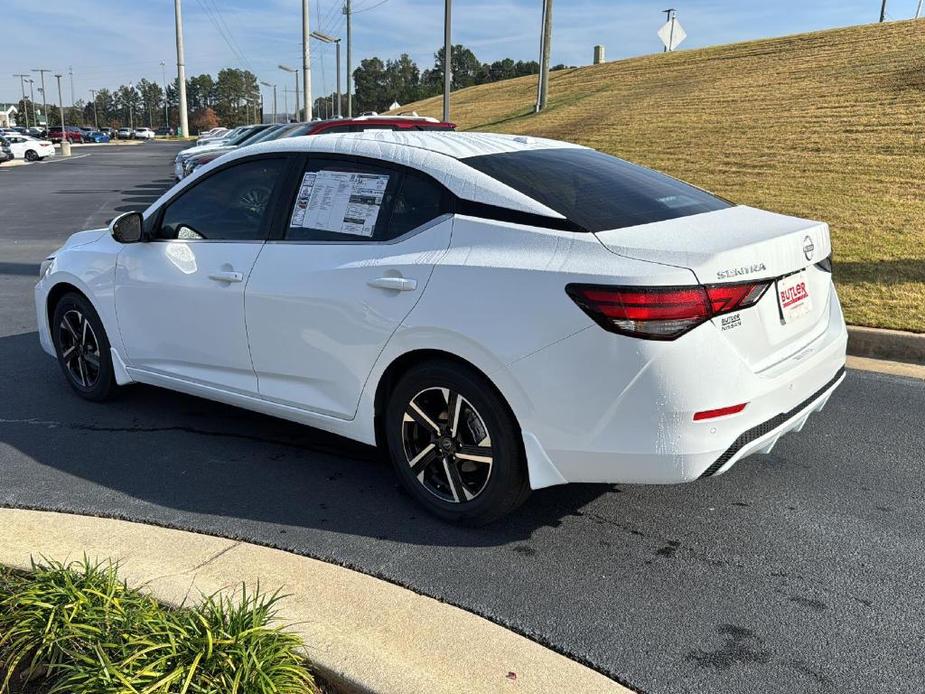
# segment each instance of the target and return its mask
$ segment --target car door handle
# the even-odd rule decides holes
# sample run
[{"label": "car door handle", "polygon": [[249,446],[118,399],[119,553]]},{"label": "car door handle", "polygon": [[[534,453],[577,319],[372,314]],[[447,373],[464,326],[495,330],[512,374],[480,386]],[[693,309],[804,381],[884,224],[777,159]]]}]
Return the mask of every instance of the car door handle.
[{"label": "car door handle", "polygon": [[368,281],[370,287],[399,291],[414,291],[417,285],[416,280],[399,277],[383,277]]},{"label": "car door handle", "polygon": [[221,282],[235,283],[242,282],[244,278],[243,273],[231,271],[223,271],[208,275],[210,279]]}]

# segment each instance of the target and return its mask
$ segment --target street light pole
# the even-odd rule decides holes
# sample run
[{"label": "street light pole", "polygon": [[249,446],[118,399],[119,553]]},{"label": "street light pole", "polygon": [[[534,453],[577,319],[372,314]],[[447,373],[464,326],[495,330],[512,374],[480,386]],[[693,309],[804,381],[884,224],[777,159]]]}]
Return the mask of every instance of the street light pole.
[{"label": "street light pole", "polygon": [[96,96],[99,90],[90,89],[89,91],[93,99],[94,121],[95,126],[95,130],[99,130],[98,122],[98,118]]},{"label": "street light pole", "polygon": [[134,86],[131,82],[129,85],[129,96],[128,100],[129,116],[129,127],[132,132],[132,136],[134,136],[133,117],[132,101],[134,96]]},{"label": "street light pole", "polygon": [[169,119],[168,108],[167,91],[166,78],[165,61],[161,61],[160,64],[162,68],[162,80],[164,92],[164,127],[169,129]]},{"label": "street light pole", "polygon": [[[336,96],[337,100],[336,113],[337,117],[341,118],[341,103],[340,72],[341,63],[340,54],[340,47],[341,39],[315,31],[311,33],[311,37],[328,44],[334,43],[336,47]],[[332,116],[334,111],[332,108]]]},{"label": "street light pole", "polygon": [[32,126],[38,128],[38,122],[36,116],[36,109],[34,95],[34,80],[30,78],[26,81],[28,81],[30,85],[30,100],[32,108]]},{"label": "street light pole", "polygon": [[294,73],[295,79],[295,115],[294,120],[299,121],[299,87],[298,70],[281,64],[277,66],[285,72]]},{"label": "street light pole", "polygon": [[444,83],[443,106],[443,118],[444,122],[448,122],[450,118],[450,95],[452,79],[451,30],[452,0],[445,0],[444,42]]},{"label": "street light pole", "polygon": [[67,136],[67,133],[65,125],[65,119],[61,86],[61,80],[62,74],[55,74],[57,82],[59,97],[59,113],[61,128],[61,152],[62,156],[70,156],[70,142]]},{"label": "street light pole", "polygon": [[185,137],[189,135],[187,105],[187,99],[185,79],[185,65],[183,40],[181,0],[175,0],[175,15],[176,37],[178,78],[179,101],[179,126],[180,134]]},{"label": "street light pole", "polygon": [[21,82],[22,99],[24,110],[25,111],[24,116],[26,120],[26,126],[28,129],[29,125],[28,105],[26,101],[25,87],[24,86],[25,82],[24,80],[29,74],[17,74],[13,77],[19,77]]},{"label": "street light pole", "polygon": [[268,87],[272,87],[273,91],[273,122],[274,124],[278,123],[277,108],[277,84],[271,84],[267,82],[261,81],[260,84]]},{"label": "street light pole", "polygon": [[302,58],[303,62],[302,69],[304,102],[305,104],[305,121],[311,121],[313,108],[312,95],[310,48],[310,43],[309,38],[311,33],[309,23],[309,0],[302,0],[302,41],[303,47]]},{"label": "street light pole", "polygon": [[352,23],[352,17],[351,0],[346,0],[345,10],[346,18],[346,34],[347,38],[346,59],[346,80],[347,102],[347,118],[352,117]]},{"label": "street light pole", "polygon": [[33,69],[32,72],[39,72],[41,76],[41,86],[40,90],[42,94],[43,98],[43,108],[44,116],[46,120],[46,128],[50,125],[48,121],[47,98],[45,89],[44,74],[52,71],[49,69]]}]

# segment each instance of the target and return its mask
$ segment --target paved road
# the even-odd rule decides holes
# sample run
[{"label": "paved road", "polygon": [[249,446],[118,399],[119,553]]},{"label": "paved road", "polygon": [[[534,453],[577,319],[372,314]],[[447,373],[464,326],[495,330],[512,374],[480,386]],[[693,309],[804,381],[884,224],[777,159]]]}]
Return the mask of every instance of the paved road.
[{"label": "paved road", "polygon": [[432,520],[404,495],[376,451],[304,428],[205,401],[145,387],[132,388],[115,404],[93,406],[73,397],[54,363],[39,350],[35,334],[31,290],[40,260],[74,228],[103,224],[114,212],[150,202],[169,181],[172,144],[98,150],[86,158],[0,171],[0,504],[101,514],[191,529],[268,544],[353,567],[486,615],[647,692],[921,692],[925,676],[925,464],[925,382],[855,372],[807,429],[782,441],[770,457],[747,459],[723,477],[678,488],[579,486],[538,491],[519,514],[485,530],[457,529]]}]

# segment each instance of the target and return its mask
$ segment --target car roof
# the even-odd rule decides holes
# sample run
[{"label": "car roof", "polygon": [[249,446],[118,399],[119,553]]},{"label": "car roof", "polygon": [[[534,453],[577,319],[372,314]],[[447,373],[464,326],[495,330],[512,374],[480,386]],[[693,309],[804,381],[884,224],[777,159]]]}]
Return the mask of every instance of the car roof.
[{"label": "car roof", "polygon": [[[515,210],[560,219],[564,218],[560,213],[466,164],[462,160],[474,156],[546,149],[577,148],[582,146],[556,140],[503,134],[442,131],[401,131],[376,130],[364,132],[297,136],[260,143],[229,152],[221,159],[222,163],[257,154],[279,152],[309,152],[343,154],[380,160],[410,167],[432,176],[460,198]],[[192,181],[210,170],[215,164],[210,163],[194,172],[187,180]]]}]

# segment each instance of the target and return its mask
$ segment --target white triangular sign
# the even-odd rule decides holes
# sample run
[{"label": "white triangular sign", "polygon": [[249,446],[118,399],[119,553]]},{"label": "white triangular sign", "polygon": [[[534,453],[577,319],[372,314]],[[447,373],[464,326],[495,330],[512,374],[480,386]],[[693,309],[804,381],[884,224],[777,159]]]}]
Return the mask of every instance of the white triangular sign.
[{"label": "white triangular sign", "polygon": [[666,22],[658,31],[658,35],[662,42],[669,51],[673,50],[679,46],[687,36],[685,31],[678,20],[674,19]]}]

